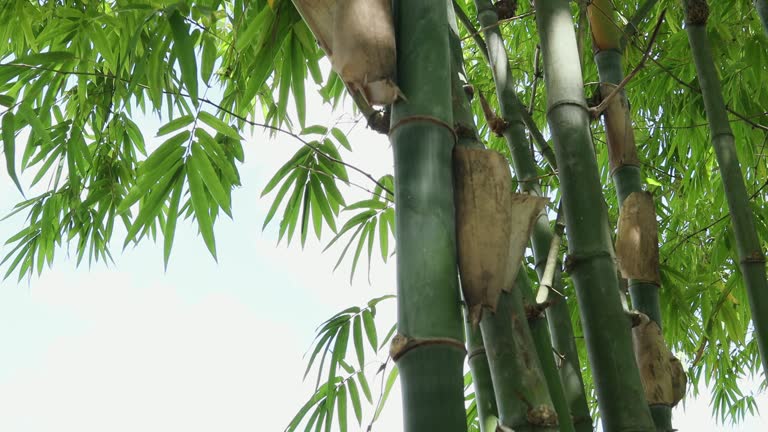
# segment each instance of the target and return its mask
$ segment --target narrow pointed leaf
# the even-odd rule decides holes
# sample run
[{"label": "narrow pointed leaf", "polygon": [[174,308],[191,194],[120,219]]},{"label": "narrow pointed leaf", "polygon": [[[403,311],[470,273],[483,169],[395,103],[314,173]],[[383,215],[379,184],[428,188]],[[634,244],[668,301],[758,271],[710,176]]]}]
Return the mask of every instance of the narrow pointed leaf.
[{"label": "narrow pointed leaf", "polygon": [[13,113],[9,110],[3,117],[2,122],[2,132],[3,146],[6,162],[6,166],[8,174],[20,192],[23,194],[23,191],[17,176],[15,168],[15,118]]}]

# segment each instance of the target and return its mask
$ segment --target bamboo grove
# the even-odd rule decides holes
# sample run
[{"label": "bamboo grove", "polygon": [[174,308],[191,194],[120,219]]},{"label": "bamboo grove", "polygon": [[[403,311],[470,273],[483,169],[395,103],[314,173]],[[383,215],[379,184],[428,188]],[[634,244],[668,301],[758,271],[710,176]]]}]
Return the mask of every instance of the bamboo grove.
[{"label": "bamboo grove", "polygon": [[[745,378],[764,383],[768,367],[768,282],[766,275],[768,144],[768,7],[765,1],[505,0],[108,0],[0,1],[0,127],[7,173],[20,192],[11,212],[26,215],[25,226],[5,244],[4,277],[40,274],[66,246],[80,261],[112,260],[117,235],[124,246],[162,237],[165,265],[170,266],[177,222],[192,220],[211,254],[216,257],[215,221],[236,211],[230,192],[239,185],[247,133],[261,127],[297,142],[297,151],[268,181],[262,194],[270,200],[265,226],[276,224],[281,240],[305,242],[312,232],[355,271],[376,256],[397,269],[397,324],[376,322],[376,306],[395,296],[382,296],[340,312],[319,326],[304,375],[317,371],[315,389],[285,430],[373,429],[397,380],[401,381],[405,431],[591,431],[601,422],[604,431],[673,431],[672,407],[704,385],[713,389],[712,412],[719,420],[739,420],[756,410],[753,395],[739,390]],[[351,101],[361,122],[390,138],[394,171],[377,179],[344,158],[368,144],[351,142],[337,126],[307,124],[307,93],[317,91],[333,110]],[[161,118],[159,130],[147,130],[135,120],[141,114]],[[362,183],[371,196],[349,203],[349,189]],[[365,358],[386,358],[374,371]],[[144,142],[156,134],[163,143],[152,148]],[[21,182],[23,171],[34,175],[30,183]]]}]

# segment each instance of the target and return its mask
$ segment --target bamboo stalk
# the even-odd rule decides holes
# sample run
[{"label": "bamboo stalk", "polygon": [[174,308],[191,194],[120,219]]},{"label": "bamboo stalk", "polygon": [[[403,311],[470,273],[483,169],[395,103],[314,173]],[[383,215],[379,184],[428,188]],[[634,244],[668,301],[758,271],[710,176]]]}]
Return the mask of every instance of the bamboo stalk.
[{"label": "bamboo stalk", "polygon": [[[468,358],[468,363],[473,380],[480,432],[495,432],[498,422],[498,410],[488,361],[480,328],[472,326],[466,308],[464,321]],[[452,63],[452,93],[454,128],[457,138],[457,146],[476,148],[484,148],[477,133],[468,95],[465,90],[465,86],[460,77],[464,75],[463,60],[463,54],[458,35],[454,22],[449,11],[449,23],[451,30],[449,37]]]},{"label": "bamboo stalk", "polygon": [[755,8],[760,18],[764,30],[768,35],[768,0],[754,0]]},{"label": "bamboo stalk", "polygon": [[517,286],[520,290],[524,308],[535,346],[549,390],[553,405],[558,415],[559,425],[559,432],[575,432],[575,428],[559,373],[554,354],[547,319],[535,302],[532,285],[527,274],[523,274],[518,280]]},{"label": "bamboo stalk", "polygon": [[463,390],[463,365],[465,350],[458,284],[452,178],[452,154],[454,143],[447,11],[444,3],[425,0],[395,1],[394,18],[397,41],[397,74],[399,86],[408,99],[394,104],[392,108],[390,135],[394,155],[397,234],[398,335],[393,339],[391,350],[399,369],[403,402],[404,432],[417,432],[432,430],[466,432]]},{"label": "bamboo stalk", "polygon": [[[470,368],[472,372],[475,386],[477,404],[481,430],[490,432],[497,431],[498,415],[498,403],[503,403],[507,411],[521,403],[518,397],[497,402],[494,397],[494,389],[491,377],[491,368],[486,351],[481,331],[468,321],[465,325],[466,329]],[[458,146],[482,147],[474,122],[469,101],[459,78],[463,72],[463,55],[455,22],[449,9],[449,22],[452,28],[450,39],[454,67],[453,86],[454,114],[455,128],[458,138]],[[537,373],[543,373],[550,393],[556,389],[557,395],[552,397],[559,403],[554,406],[560,421],[560,432],[573,432],[571,418],[555,364],[548,332],[542,325],[545,321],[538,321],[530,330],[539,329],[534,334],[535,346],[542,366],[549,369]],[[499,331],[509,338],[514,328],[510,325],[505,327],[502,322]],[[533,430],[548,430],[550,425],[526,425],[521,427],[531,426]],[[495,371],[506,369],[509,364],[494,364]],[[531,352],[533,347],[522,345],[516,348]],[[525,286],[530,292],[530,284],[524,274]],[[501,384],[510,385],[508,381],[502,379]],[[508,314],[512,311],[504,310],[501,314]],[[538,372],[525,370],[529,373],[535,374]],[[500,307],[509,307],[505,302]],[[535,365],[529,365],[528,369],[535,368]],[[536,413],[548,411],[532,410]],[[487,397],[490,390],[491,400]],[[510,394],[508,390],[502,394]],[[548,401],[544,400],[545,407]],[[507,415],[505,420],[510,421]],[[546,333],[541,332],[542,327]],[[526,393],[531,390],[525,389]]]},{"label": "bamboo stalk", "polygon": [[589,116],[583,93],[583,84],[572,17],[567,0],[535,0],[536,16],[543,55],[548,104],[548,118],[557,157],[564,215],[569,239],[569,255],[566,266],[574,281],[589,359],[591,363],[603,427],[606,431],[653,431],[654,427],[648,407],[644,402],[642,385],[633,352],[630,325],[621,305],[607,217],[589,127]]},{"label": "bamboo stalk", "polygon": [[[616,190],[621,211],[625,211],[622,205],[630,194],[642,191],[642,180],[633,127],[630,117],[629,104],[625,91],[621,89],[618,93],[605,83],[616,85],[625,82],[622,52],[623,35],[617,29],[615,7],[610,0],[592,0],[589,11],[594,57],[601,83],[600,90],[602,96],[607,104],[603,115],[612,177]],[[633,308],[647,315],[661,327],[661,320],[659,296],[659,284],[653,281],[629,279],[628,285]],[[671,405],[648,403],[657,431],[662,432],[669,432],[673,430],[671,422]],[[645,13],[653,6],[654,1],[647,1],[642,5]],[[615,98],[611,101],[604,99],[614,94]],[[654,272],[658,273],[658,261]]]},{"label": "bamboo stalk", "polygon": [[[502,115],[508,125],[504,135],[511,153],[514,167],[521,190],[534,195],[543,196],[539,183],[536,163],[527,143],[520,107],[516,102],[514,84],[508,64],[508,58],[499,29],[491,24],[498,22],[498,15],[489,0],[475,0],[480,24],[485,29],[484,33],[489,49],[487,57],[491,66]],[[592,430],[592,420],[584,391],[583,380],[568,306],[562,298],[557,298],[547,311],[548,324],[552,335],[552,344],[564,360],[559,372],[576,430],[586,432]],[[534,256],[537,263],[537,270],[541,279],[549,251],[552,235],[547,216],[543,211],[535,223],[532,236]],[[554,276],[555,290],[562,293],[562,281],[559,269]]]},{"label": "bamboo stalk", "polygon": [[754,225],[754,221],[735,146],[735,139],[729,123],[718,76],[706,31],[706,25],[708,17],[708,6],[706,0],[682,0],[686,15],[686,28],[701,89],[711,134],[711,142],[717,159],[729,209],[736,242],[739,264],[745,284],[764,372],[768,375],[768,283],[766,279],[765,257]]},{"label": "bamboo stalk", "polygon": [[515,286],[510,292],[502,292],[495,313],[485,313],[480,324],[499,411],[500,425],[518,432],[555,432],[560,430],[558,426],[558,416],[552,404],[546,379],[543,374],[541,365],[522,301],[521,292],[524,287],[525,272],[519,272]]},{"label": "bamboo stalk", "polygon": [[481,331],[479,327],[473,329],[467,314],[467,319],[465,319],[465,328],[467,340],[468,362],[473,381],[473,385],[475,392],[475,398],[478,414],[478,418],[481,432],[495,432],[498,424],[498,409],[488,360]]}]

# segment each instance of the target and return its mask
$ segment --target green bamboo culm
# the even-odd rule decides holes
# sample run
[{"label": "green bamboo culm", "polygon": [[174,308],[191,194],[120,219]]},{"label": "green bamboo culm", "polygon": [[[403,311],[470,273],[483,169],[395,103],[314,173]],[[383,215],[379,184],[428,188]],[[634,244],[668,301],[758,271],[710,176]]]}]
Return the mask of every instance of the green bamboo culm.
[{"label": "green bamboo culm", "polygon": [[[465,323],[469,356],[468,360],[473,379],[480,428],[482,432],[495,432],[500,419],[502,424],[517,425],[525,430],[549,431],[553,421],[553,412],[548,403],[544,381],[533,379],[527,381],[518,381],[524,375],[507,373],[503,378],[499,378],[500,371],[508,372],[516,370],[537,378],[542,377],[537,362],[521,366],[517,363],[515,354],[520,352],[533,353],[535,348],[528,339],[518,335],[523,340],[516,340],[516,345],[510,346],[507,342],[515,339],[515,330],[508,320],[502,318],[514,315],[509,309],[510,302],[501,302],[498,307],[499,313],[496,320],[491,319],[499,327],[497,333],[492,334],[489,341],[497,348],[500,344],[506,356],[502,362],[497,354],[494,358],[493,373],[480,327],[474,327],[467,317]],[[484,148],[477,132],[468,96],[460,77],[463,73],[463,55],[452,9],[449,9],[449,21],[451,28],[450,40],[454,71],[453,84],[454,124],[459,146],[478,148]],[[541,401],[543,406],[530,412],[543,416],[543,421],[537,423],[538,419],[532,418],[534,424],[528,424],[528,400]],[[495,390],[492,374],[496,373],[497,383],[504,387],[499,394]],[[524,388],[525,383],[539,387],[538,391]],[[503,405],[503,417],[499,419],[499,404]],[[551,344],[546,353],[552,359]],[[533,399],[528,397],[529,391],[534,395]],[[526,395],[525,400],[521,400],[520,394]],[[552,372],[557,375],[556,368]],[[565,432],[573,429],[566,428]]]},{"label": "green bamboo culm", "polygon": [[683,0],[686,28],[701,90],[710,129],[711,139],[722,179],[736,242],[740,269],[746,286],[755,332],[765,374],[768,376],[768,282],[766,278],[765,259],[755,227],[747,193],[735,146],[735,140],[730,125],[718,75],[707,36],[706,27],[709,11],[707,2],[703,0]]},{"label": "green bamboo culm", "polygon": [[760,18],[763,28],[768,36],[768,0],[754,0],[755,8]]},{"label": "green bamboo culm", "polygon": [[[487,57],[491,67],[502,116],[508,125],[504,133],[504,137],[510,150],[517,179],[521,190],[532,195],[543,196],[539,181],[536,163],[527,141],[521,106],[516,95],[506,50],[499,28],[495,25],[498,21],[498,15],[490,0],[474,0],[478,13],[478,21],[483,29],[487,47]],[[593,430],[591,417],[584,388],[583,379],[568,306],[563,298],[549,298],[551,304],[546,313],[553,345],[562,359],[562,364],[559,369],[561,381],[570,410],[574,427],[578,432],[589,432]],[[542,212],[536,221],[532,233],[532,243],[537,272],[541,278],[546,263],[553,234],[546,213]],[[553,292],[563,293],[562,280],[558,265]]]},{"label": "green bamboo culm", "polygon": [[[498,424],[498,412],[492,380],[487,357],[481,332],[479,327],[473,328],[465,312],[465,321],[466,343],[468,355],[468,363],[473,381],[479,426],[481,432],[495,432]],[[452,71],[452,94],[454,127],[457,137],[457,145],[472,148],[483,148],[484,146],[480,140],[475,126],[469,98],[464,88],[464,83],[460,77],[464,75],[462,48],[458,36],[458,30],[455,26],[455,21],[452,17],[452,10],[448,9],[450,29],[449,41],[451,49]]]},{"label": "green bamboo culm", "polygon": [[[611,102],[611,106],[603,113],[611,173],[615,187],[620,208],[627,197],[634,192],[641,192],[643,184],[640,167],[626,93],[622,90]],[[588,7],[588,14],[592,38],[594,57],[601,83],[600,90],[603,99],[613,91],[613,85],[618,85],[624,78],[624,72],[622,50],[622,33],[617,25],[615,8],[611,0],[593,0]],[[661,318],[659,296],[660,286],[656,282],[630,279],[628,285],[633,308],[647,315],[661,327]],[[673,430],[671,422],[671,406],[667,404],[655,404],[648,405],[658,432],[669,432]],[[647,13],[647,2],[644,10],[639,11],[635,18],[638,22],[642,20],[643,12]]]},{"label": "green bamboo culm", "polygon": [[448,42],[448,24],[445,3],[426,0],[402,0],[394,2],[394,19],[397,42],[397,84],[408,99],[393,105],[390,132],[390,137],[394,154],[396,209],[398,316],[398,334],[393,340],[391,351],[398,365],[401,383],[405,432],[436,430],[452,432],[466,432],[463,386],[463,364],[465,353],[457,270],[452,169],[452,153],[454,142],[452,123],[450,52]]},{"label": "green bamboo culm", "polygon": [[488,358],[485,350],[483,337],[479,327],[473,329],[472,325],[467,318],[465,324],[467,342],[468,358],[468,362],[473,381],[479,423],[481,432],[496,432],[498,423],[498,411]]},{"label": "green bamboo culm", "polygon": [[559,431],[557,414],[553,407],[548,388],[530,330],[522,301],[521,290],[524,286],[521,278],[527,278],[526,272],[521,268],[514,286],[510,292],[501,292],[495,313],[488,311],[484,313],[480,323],[498,407],[500,424],[518,432],[554,432]]},{"label": "green bamboo culm", "polygon": [[568,236],[569,256],[565,265],[573,280],[577,296],[588,355],[592,370],[603,427],[607,431],[655,431],[654,425],[647,405],[633,351],[630,323],[622,309],[606,210],[589,128],[589,116],[585,101],[572,15],[567,0],[536,0],[535,4],[538,29],[543,53],[545,82],[547,90],[548,118],[558,164],[563,209]]},{"label": "green bamboo culm", "polygon": [[[527,273],[519,276],[517,286],[520,290],[524,308],[536,350],[555,410],[558,416],[559,432],[572,432],[577,431],[572,418],[553,352],[551,337],[546,316],[538,308],[535,301],[532,285]],[[586,430],[583,420],[580,425],[581,430]],[[523,268],[520,273],[525,273]]]}]

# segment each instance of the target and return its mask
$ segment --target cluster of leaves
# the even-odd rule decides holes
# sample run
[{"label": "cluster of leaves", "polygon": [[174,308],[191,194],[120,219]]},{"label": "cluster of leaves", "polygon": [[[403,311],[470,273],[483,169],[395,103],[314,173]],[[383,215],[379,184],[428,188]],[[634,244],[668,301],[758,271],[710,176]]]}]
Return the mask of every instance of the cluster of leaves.
[{"label": "cluster of leaves", "polygon": [[[273,219],[282,204],[283,210],[279,226],[279,242],[287,233],[287,242],[290,242],[297,227],[299,227],[300,241],[304,247],[310,228],[310,219],[317,239],[321,241],[324,222],[334,235],[325,248],[329,249],[346,234],[351,233],[334,268],[338,268],[355,240],[357,241],[350,273],[350,284],[353,279],[363,248],[367,245],[369,276],[375,236],[378,232],[380,255],[385,262],[390,254],[389,237],[395,233],[393,183],[393,176],[387,175],[374,181],[375,185],[370,198],[347,205],[335,181],[351,184],[346,167],[333,140],[341,147],[351,151],[351,147],[344,133],[338,129],[314,125],[303,130],[300,135],[315,138],[310,141],[302,140],[304,144],[271,178],[262,192],[262,197],[277,189],[276,195],[265,219],[263,227],[267,226]],[[341,228],[337,229],[336,221],[341,211],[358,211],[346,221]]]},{"label": "cluster of leaves", "polygon": [[[305,430],[330,431],[335,413],[338,420],[339,429],[343,432],[347,431],[348,417],[347,403],[351,403],[353,414],[359,426],[363,424],[363,398],[374,407],[370,422],[371,426],[378,418],[398,375],[398,371],[389,358],[382,362],[377,357],[371,362],[366,362],[366,352],[372,352],[375,357],[385,348],[394,334],[396,327],[392,326],[383,340],[379,341],[375,322],[376,306],[382,301],[394,298],[391,294],[370,300],[364,308],[353,306],[334,315],[319,326],[313,348],[304,376],[305,380],[318,358],[317,374],[315,392],[294,417],[286,428],[286,432],[293,432],[303,423]],[[371,365],[376,366],[376,375],[381,375],[382,387],[380,394],[374,399],[366,373],[370,373]],[[357,367],[349,365],[355,361],[346,361],[350,350],[354,351]],[[323,369],[330,353],[330,361],[327,370]],[[391,366],[390,372],[386,371],[388,366]],[[350,348],[350,335],[352,343]]]},{"label": "cluster of leaves", "polygon": [[[88,254],[88,262],[111,258],[110,246],[116,219],[124,224],[126,244],[163,233],[167,266],[178,216],[194,217],[209,251],[216,256],[213,226],[220,210],[231,215],[231,189],[240,184],[235,162],[244,160],[240,131],[245,126],[254,126],[254,108],[261,105],[267,126],[274,130],[292,123],[286,111],[292,94],[299,124],[303,124],[306,110],[304,87],[308,75],[319,85],[324,81],[318,63],[322,55],[310,32],[289,1],[169,1],[144,0],[97,2],[68,1],[39,3],[26,0],[10,0],[0,5],[0,38],[7,42],[0,51],[0,97],[3,146],[8,174],[23,194],[16,161],[17,148],[22,147],[21,171],[35,170],[27,192],[35,194],[16,206],[12,213],[27,212],[27,226],[7,241],[14,246],[6,256],[6,277],[16,271],[20,279],[52,263],[56,249],[65,243],[75,247],[78,263]],[[176,133],[147,155],[145,132],[135,122],[135,112],[145,115],[149,109],[159,116],[165,110],[166,123],[159,128],[157,136]],[[323,90],[327,98],[337,101],[344,87],[333,74]],[[224,95],[217,103],[204,97],[212,87]],[[315,203],[327,207],[326,199]]]}]

